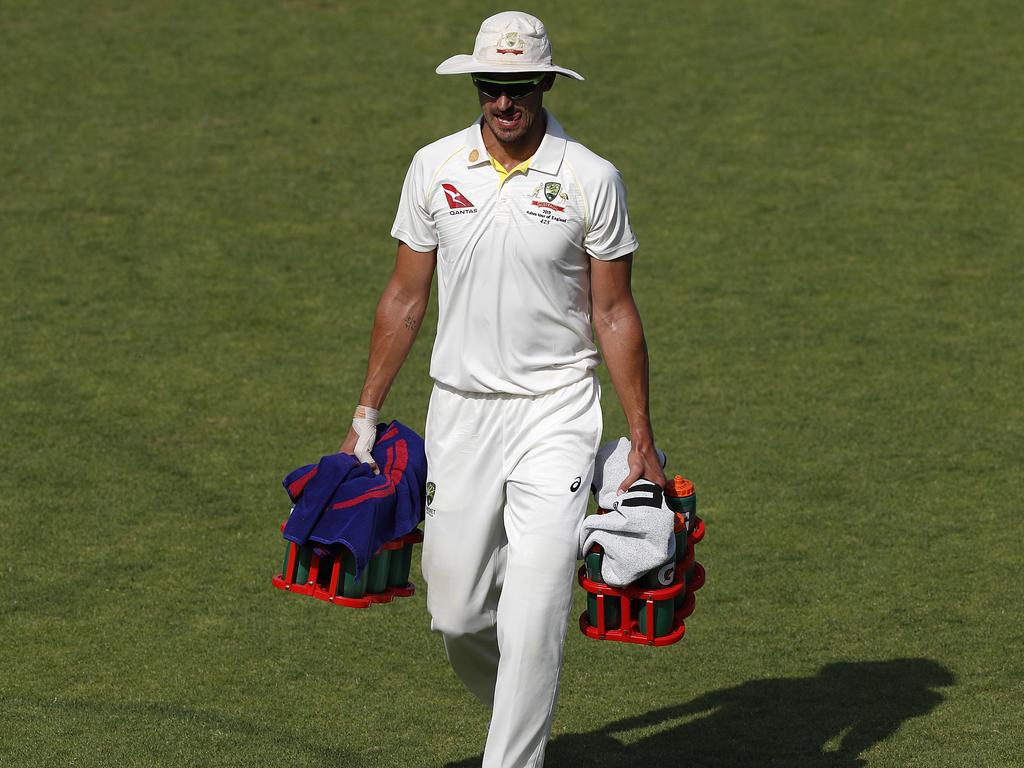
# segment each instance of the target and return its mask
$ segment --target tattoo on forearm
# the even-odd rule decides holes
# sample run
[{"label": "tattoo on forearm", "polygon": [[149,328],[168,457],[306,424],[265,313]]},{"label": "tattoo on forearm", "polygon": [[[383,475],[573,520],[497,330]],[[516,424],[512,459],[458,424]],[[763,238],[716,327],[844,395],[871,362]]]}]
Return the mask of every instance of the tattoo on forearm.
[{"label": "tattoo on forearm", "polygon": [[416,330],[418,324],[416,320],[411,316],[407,316],[404,320],[404,324],[407,329],[412,330]]}]

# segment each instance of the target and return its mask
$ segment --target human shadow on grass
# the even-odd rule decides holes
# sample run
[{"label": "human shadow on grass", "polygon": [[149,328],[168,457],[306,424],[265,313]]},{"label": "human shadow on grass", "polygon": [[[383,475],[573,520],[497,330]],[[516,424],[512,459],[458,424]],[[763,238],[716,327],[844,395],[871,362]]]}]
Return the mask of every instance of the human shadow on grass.
[{"label": "human shadow on grass", "polygon": [[[644,715],[620,720],[590,732],[563,735],[553,740],[547,748],[546,768],[575,768],[581,765],[615,768],[688,765],[714,768],[761,768],[765,766],[797,766],[801,768],[856,768],[866,764],[858,755],[896,731],[905,720],[929,714],[944,698],[937,688],[955,684],[954,674],[933,660],[918,658],[870,662],[839,662],[826,665],[815,676],[756,680],[705,694],[689,702],[656,709]],[[481,756],[450,764],[445,768],[468,768],[481,765]],[[600,695],[594,695],[595,717],[599,717]],[[658,728],[654,733],[631,735],[632,731]]]}]

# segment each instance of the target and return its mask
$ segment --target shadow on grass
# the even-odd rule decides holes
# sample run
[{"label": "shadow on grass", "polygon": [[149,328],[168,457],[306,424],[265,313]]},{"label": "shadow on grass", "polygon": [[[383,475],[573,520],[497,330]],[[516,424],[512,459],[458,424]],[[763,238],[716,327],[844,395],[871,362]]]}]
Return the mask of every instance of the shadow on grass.
[{"label": "shadow on grass", "polygon": [[[646,714],[612,723],[591,732],[563,735],[549,743],[545,768],[574,768],[579,765],[613,767],[694,765],[703,768],[762,768],[766,766],[799,766],[803,768],[855,768],[866,764],[858,756],[897,730],[907,719],[926,715],[944,699],[936,688],[955,684],[954,674],[933,660],[917,658],[872,662],[839,662],[826,665],[813,677],[754,680],[737,686],[707,693],[689,702],[654,710]],[[445,768],[468,768],[481,765],[479,757],[450,764]]]}]

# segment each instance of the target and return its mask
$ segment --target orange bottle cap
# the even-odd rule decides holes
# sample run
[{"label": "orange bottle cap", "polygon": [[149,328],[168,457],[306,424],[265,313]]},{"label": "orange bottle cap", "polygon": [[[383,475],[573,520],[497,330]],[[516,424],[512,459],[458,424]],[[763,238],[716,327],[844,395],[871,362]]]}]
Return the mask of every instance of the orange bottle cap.
[{"label": "orange bottle cap", "polygon": [[694,494],[694,484],[689,480],[684,478],[680,475],[676,475],[668,484],[665,491],[668,496],[679,498],[683,498]]}]

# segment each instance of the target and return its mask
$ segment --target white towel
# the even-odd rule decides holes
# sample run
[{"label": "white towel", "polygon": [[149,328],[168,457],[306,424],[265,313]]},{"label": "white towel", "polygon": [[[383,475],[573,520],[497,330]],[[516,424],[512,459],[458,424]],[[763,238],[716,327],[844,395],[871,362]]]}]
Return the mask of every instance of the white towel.
[{"label": "white towel", "polygon": [[[602,565],[602,577],[610,586],[621,587],[632,583],[649,571],[670,561],[675,554],[674,515],[665,502],[662,490],[648,481],[641,479],[634,483],[627,492],[619,496],[616,491],[629,472],[626,460],[631,444],[625,437],[604,445],[598,451],[592,490],[601,508],[610,510],[605,514],[587,516],[581,525],[578,557],[582,558],[594,544],[600,544],[604,550]],[[658,450],[659,459],[664,466],[665,455]]]},{"label": "white towel", "polygon": [[[627,459],[632,446],[629,439],[622,437],[604,444],[598,449],[595,460],[595,469],[591,489],[599,506],[603,509],[612,509],[617,498],[619,486],[629,473]],[[666,466],[666,456],[660,449],[654,448],[662,467]]]}]

